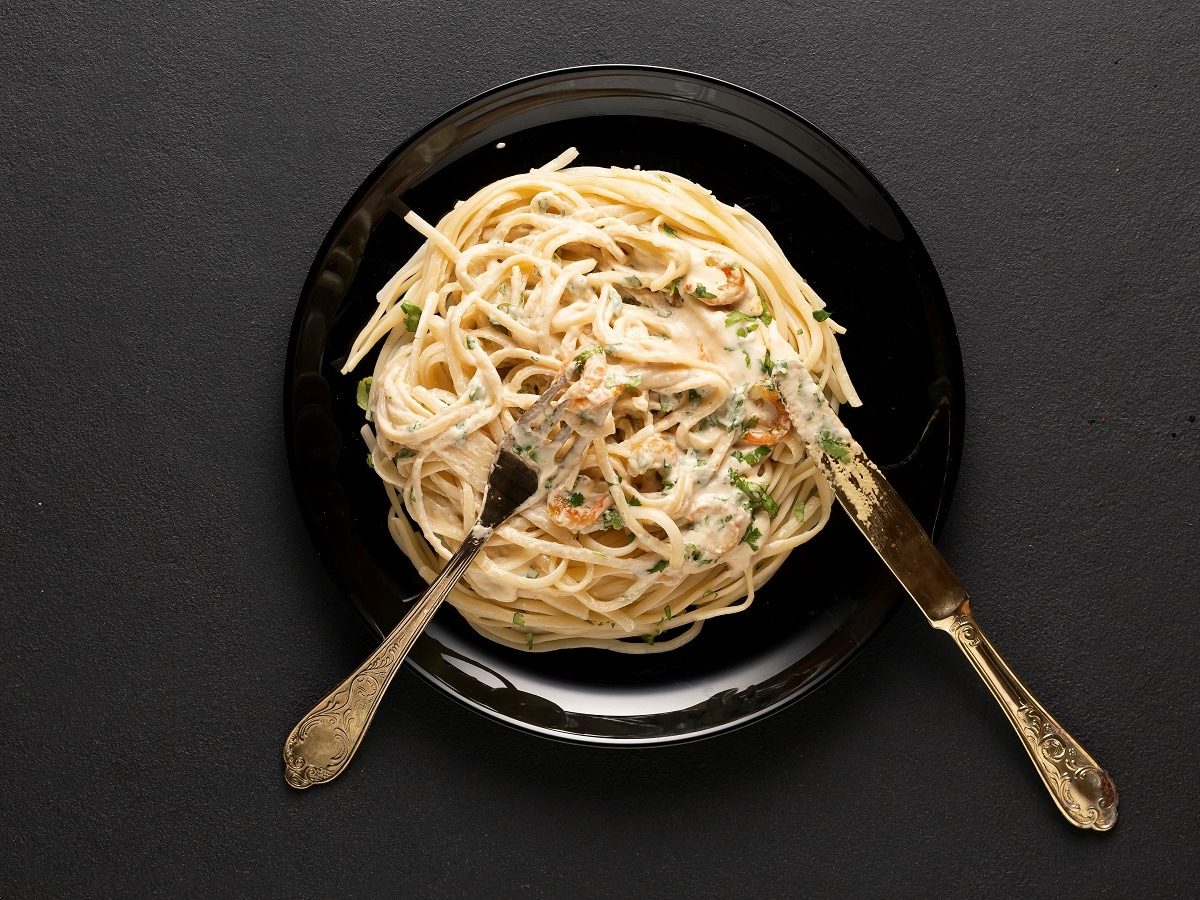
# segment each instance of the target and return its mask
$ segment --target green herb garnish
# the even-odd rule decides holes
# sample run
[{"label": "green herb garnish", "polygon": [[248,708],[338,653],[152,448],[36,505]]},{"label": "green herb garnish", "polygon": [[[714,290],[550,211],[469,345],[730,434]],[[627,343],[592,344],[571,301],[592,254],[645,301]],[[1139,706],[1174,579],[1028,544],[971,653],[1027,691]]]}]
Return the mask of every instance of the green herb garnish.
[{"label": "green herb garnish", "polygon": [[806,518],[806,500],[797,500],[792,511],[794,518],[801,524],[803,524]]},{"label": "green herb garnish", "polygon": [[369,376],[359,380],[356,391],[356,401],[358,406],[364,410],[368,410],[369,396],[373,378]]},{"label": "green herb garnish", "polygon": [[468,394],[468,399],[472,401],[478,401],[482,399],[483,393],[482,385],[475,385]]},{"label": "green herb garnish", "polygon": [[762,532],[751,522],[744,535],[741,542],[747,543],[753,551],[759,551],[758,541],[762,538]]},{"label": "green herb garnish", "polygon": [[643,283],[637,275],[630,275],[625,278],[625,283],[629,286],[635,288],[643,288]]},{"label": "green herb garnish", "polygon": [[513,613],[512,622],[514,625],[521,626],[525,624],[525,618],[523,614],[519,611]]},{"label": "green herb garnish", "polygon": [[850,463],[851,454],[843,441],[827,429],[821,429],[818,436],[819,445],[823,452],[843,463]]},{"label": "green herb garnish", "polygon": [[747,465],[753,466],[758,464],[771,453],[772,447],[763,445],[756,448],[748,453],[744,453],[735,450],[732,454],[735,458]]},{"label": "green herb garnish", "polygon": [[369,468],[374,469],[375,467],[373,457],[373,453],[369,452],[366,457],[366,462]]},{"label": "green herb garnish", "polygon": [[609,509],[604,512],[601,520],[605,530],[621,530],[624,526],[623,520],[619,511],[614,509]]},{"label": "green herb garnish", "polygon": [[399,450],[396,457],[399,459],[415,457],[416,452],[410,448],[404,447]]},{"label": "green herb garnish", "polygon": [[576,491],[571,491],[567,497],[568,503],[573,507],[579,508],[582,505],[585,499],[583,494]]},{"label": "green herb garnish", "polygon": [[647,574],[652,574],[660,572],[664,570],[668,567],[668,561],[665,559],[661,559],[654,566],[647,570]]},{"label": "green herb garnish", "polygon": [[764,486],[749,480],[730,468],[728,475],[730,483],[745,494],[747,498],[746,505],[749,510],[764,509],[770,517],[774,517],[780,511],[777,503],[770,495]]},{"label": "green herb garnish", "polygon": [[642,380],[641,375],[633,375],[619,380],[615,377],[609,377],[605,382],[605,387],[609,388],[620,387],[629,392],[634,393],[640,385]]},{"label": "green herb garnish", "polygon": [[830,318],[830,314],[827,310],[821,309],[813,311],[813,317],[815,321],[822,322]]},{"label": "green herb garnish", "polygon": [[709,291],[703,283],[697,283],[694,290],[692,292],[694,296],[700,299],[716,299],[716,295]]},{"label": "green herb garnish", "polygon": [[640,507],[642,504],[639,498],[635,496],[629,497],[627,502],[629,506]]},{"label": "green herb garnish", "polygon": [[612,355],[615,351],[615,345],[608,345],[606,346],[595,346],[584,350],[580,352],[574,357],[573,362],[577,367],[582,368],[588,359],[599,354]]},{"label": "green herb garnish", "polygon": [[400,308],[405,314],[405,328],[411,333],[415,333],[417,329],[422,311],[422,308],[413,304],[403,303]]},{"label": "green herb garnish", "polygon": [[662,223],[661,227],[664,232],[673,237],[677,237],[678,235],[675,229],[670,225],[666,223]]}]

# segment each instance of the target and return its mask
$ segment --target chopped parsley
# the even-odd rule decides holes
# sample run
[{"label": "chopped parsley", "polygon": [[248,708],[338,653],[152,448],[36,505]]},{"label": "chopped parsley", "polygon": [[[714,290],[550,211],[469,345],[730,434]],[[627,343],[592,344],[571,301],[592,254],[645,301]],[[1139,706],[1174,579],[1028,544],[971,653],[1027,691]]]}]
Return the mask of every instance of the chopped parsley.
[{"label": "chopped parsley", "polygon": [[815,321],[822,322],[830,318],[830,314],[827,310],[821,309],[813,311],[813,317]]},{"label": "chopped parsley", "polygon": [[750,417],[729,429],[738,428],[743,436],[756,427],[759,421],[759,417]]},{"label": "chopped parsley", "polygon": [[596,346],[583,350],[575,356],[573,361],[577,367],[581,369],[588,359],[599,354],[612,355],[615,351],[615,346],[611,345],[607,346]]},{"label": "chopped parsley", "polygon": [[621,530],[624,526],[623,520],[619,511],[614,509],[609,509],[604,512],[601,520],[605,530]]},{"label": "chopped parsley", "polygon": [[467,349],[474,349],[476,345],[475,339],[468,334],[465,338],[465,345]]},{"label": "chopped parsley", "polygon": [[417,329],[422,311],[422,308],[413,304],[403,303],[400,308],[405,314],[405,328],[411,333],[415,333]]},{"label": "chopped parsley", "polygon": [[521,626],[525,624],[525,618],[523,614],[519,611],[513,613],[512,622],[514,625]]},{"label": "chopped parsley", "polygon": [[666,292],[668,297],[677,294],[679,290],[679,286],[683,279],[682,276],[673,280],[667,285]]},{"label": "chopped parsley", "polygon": [[688,395],[689,401],[694,403],[700,401],[702,397],[702,393],[697,389],[693,388],[688,390]]},{"label": "chopped parsley", "polygon": [[750,368],[752,365],[750,354],[744,350],[743,353],[744,358],[746,367]]},{"label": "chopped parsley", "polygon": [[627,501],[629,506],[641,506],[642,504],[639,498],[635,496],[631,496]]},{"label": "chopped parsley", "polygon": [[482,399],[483,393],[483,388],[479,385],[475,385],[468,394],[468,399],[472,401],[478,401]]},{"label": "chopped parsley", "polygon": [[762,532],[751,522],[744,535],[741,542],[747,543],[753,551],[759,551],[759,546],[758,542],[762,539]]},{"label": "chopped parsley", "polygon": [[369,395],[373,378],[369,375],[358,382],[356,393],[356,401],[358,406],[364,410],[368,410]]},{"label": "chopped parsley", "polygon": [[610,376],[605,382],[605,387],[609,388],[620,387],[629,392],[634,393],[640,385],[642,380],[641,375],[633,375],[619,380],[614,376]]},{"label": "chopped parsley", "polygon": [[572,507],[579,508],[584,502],[584,495],[577,491],[571,491],[567,497],[568,502]]},{"label": "chopped parsley", "polygon": [[696,297],[700,299],[716,299],[716,295],[709,291],[703,283],[697,283],[692,293]]},{"label": "chopped parsley", "polygon": [[396,457],[399,459],[415,457],[416,452],[410,448],[404,447],[399,450]]},{"label": "chopped parsley", "polygon": [[675,229],[670,225],[666,223],[662,223],[661,227],[664,232],[673,237],[677,237],[678,235]]},{"label": "chopped parsley", "polygon": [[827,429],[822,428],[819,433],[818,440],[821,450],[828,455],[843,463],[850,463],[851,455],[843,441]]},{"label": "chopped parsley", "polygon": [[513,452],[519,456],[523,455],[527,455],[530,460],[535,463],[539,462],[539,455],[534,445],[513,445]]},{"label": "chopped parsley", "polygon": [[659,562],[647,570],[647,574],[652,574],[660,572],[664,570],[668,567],[668,561],[665,559],[660,559]]},{"label": "chopped parsley", "polygon": [[764,445],[756,448],[748,453],[744,453],[735,450],[732,454],[735,458],[747,465],[753,466],[759,463],[771,453],[772,447]]},{"label": "chopped parsley", "polygon": [[802,525],[806,519],[806,507],[807,505],[805,500],[797,500],[792,511],[794,518]]},{"label": "chopped parsley", "polygon": [[372,453],[369,451],[366,457],[366,462],[369,468],[374,469],[375,467]]},{"label": "chopped parsley", "polygon": [[667,620],[673,618],[671,607],[668,603],[664,608],[664,616]]},{"label": "chopped parsley", "polygon": [[647,644],[653,645],[660,631],[656,629],[654,632],[642,635],[641,638]]},{"label": "chopped parsley", "polygon": [[526,644],[527,650],[532,650],[534,641],[533,634],[528,632],[526,635]]},{"label": "chopped parsley", "polygon": [[671,183],[671,179],[665,174],[659,172],[658,177],[659,179],[667,183]]},{"label": "chopped parsley", "polygon": [[764,325],[769,325],[773,320],[769,312],[764,311],[760,316],[752,316],[739,311],[731,311],[726,315],[725,324],[726,327],[732,327],[740,323],[753,323],[757,326],[760,322]]},{"label": "chopped parsley", "polygon": [[778,503],[771,497],[764,486],[749,480],[732,469],[728,473],[730,483],[741,491],[747,498],[746,505],[749,510],[764,509],[770,517],[774,517],[779,511]]},{"label": "chopped parsley", "polygon": [[632,288],[643,288],[643,283],[637,275],[630,275],[625,278],[625,283]]}]

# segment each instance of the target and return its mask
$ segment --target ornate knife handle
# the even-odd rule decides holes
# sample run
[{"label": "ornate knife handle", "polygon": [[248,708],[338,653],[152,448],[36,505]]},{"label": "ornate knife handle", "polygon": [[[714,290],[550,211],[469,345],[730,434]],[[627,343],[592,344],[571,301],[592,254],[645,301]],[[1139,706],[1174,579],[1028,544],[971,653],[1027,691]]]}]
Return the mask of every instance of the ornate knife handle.
[{"label": "ornate knife handle", "polygon": [[954,615],[932,624],[950,634],[986,684],[1017,732],[1037,771],[1062,814],[1075,826],[1102,831],[1112,828],[1117,818],[1118,795],[1113,779],[1041,705],[1004,661],[977,624],[970,610],[969,600],[964,600]]},{"label": "ornate knife handle", "polygon": [[414,642],[484,543],[485,537],[471,533],[427,590],[369,658],[352,674],[309,711],[289,733],[283,751],[285,778],[292,787],[302,789],[332,780],[344,771],[360,744],[383,696]]}]

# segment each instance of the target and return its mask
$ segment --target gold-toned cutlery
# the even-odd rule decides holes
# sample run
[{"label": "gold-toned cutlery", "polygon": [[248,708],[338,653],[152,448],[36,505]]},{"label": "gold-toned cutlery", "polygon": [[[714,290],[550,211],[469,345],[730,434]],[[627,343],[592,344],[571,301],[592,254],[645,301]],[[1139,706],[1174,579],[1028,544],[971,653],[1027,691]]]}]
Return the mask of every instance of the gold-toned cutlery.
[{"label": "gold-toned cutlery", "polygon": [[967,592],[902,500],[852,437],[842,441],[817,438],[807,443],[809,452],[833,487],[840,504],[922,611],[932,626],[950,635],[992,693],[1011,723],[1057,807],[1074,826],[1106,832],[1116,823],[1118,796],[1113,779],[1045,709],[1001,657],[975,621]]},{"label": "gold-toned cutlery", "polygon": [[[438,576],[384,641],[356,670],[308,712],[289,733],[283,751],[286,782],[299,789],[330,781],[344,771],[358,748],[387,689],[411,647],[495,529],[524,506],[536,501],[553,485],[545,484],[539,463],[550,462],[571,433],[560,421],[560,407],[549,406],[578,374],[581,367],[569,364],[502,439],[489,475],[479,519]],[[555,468],[568,472],[586,444],[577,440]]]},{"label": "gold-toned cutlery", "polygon": [[[974,620],[968,595],[940,553],[886,479],[816,391],[816,402],[798,408],[784,395],[793,422],[809,421],[802,433],[808,453],[831,484],[840,504],[934,627],[951,635],[1005,712],[1058,809],[1076,827],[1106,832],[1116,823],[1118,795],[1112,778],[1034,697],[1001,657]],[[303,717],[287,737],[284,749],[285,777],[294,788],[305,788],[334,779],[344,770],[357,749],[386,690],[414,642],[495,528],[518,510],[542,497],[548,488],[531,447],[541,451],[543,463],[552,462],[571,433],[550,404],[579,372],[580,366],[569,364],[502,440],[489,477],[479,520],[429,588],[369,659]],[[570,471],[585,443],[577,440],[555,471]],[[797,396],[809,396],[812,386],[802,382]]]}]

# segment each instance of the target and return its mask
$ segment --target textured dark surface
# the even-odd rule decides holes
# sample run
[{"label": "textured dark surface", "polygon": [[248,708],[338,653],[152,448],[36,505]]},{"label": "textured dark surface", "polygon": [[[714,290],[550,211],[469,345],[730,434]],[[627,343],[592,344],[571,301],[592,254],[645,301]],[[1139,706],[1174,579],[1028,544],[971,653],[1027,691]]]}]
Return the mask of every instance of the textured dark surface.
[{"label": "textured dark surface", "polygon": [[[800,5],[591,4],[584,10],[514,3],[459,7],[352,2],[250,12],[225,1],[187,12],[68,5],[4,10],[0,220],[4,237],[0,347],[0,570],[5,786],[0,795],[0,895],[63,895],[737,896],[742,895],[1194,896],[1200,889],[1200,799],[1194,765],[1200,683],[1195,671],[1200,415],[1198,360],[1200,17],[1193,3],[1089,4],[885,3]],[[296,515],[281,445],[281,369],[295,296],[327,226],[364,174],[418,124],[491,84],[548,67],[631,60],[699,69],[767,94],[825,127],[879,176],[921,232],[954,304],[968,381],[968,448],[942,549],[976,596],[980,618],[1013,665],[1114,774],[1123,792],[1122,820],[1111,835],[1076,833],[1051,807],[1008,726],[951,645],[905,607],[843,674],[804,703],[749,729],[702,744],[640,753],[557,746],[483,721],[403,673],[354,769],[335,785],[305,795],[288,791],[279,773],[279,743],[303,706],[352,667],[371,646],[366,628],[333,590]]]}]

